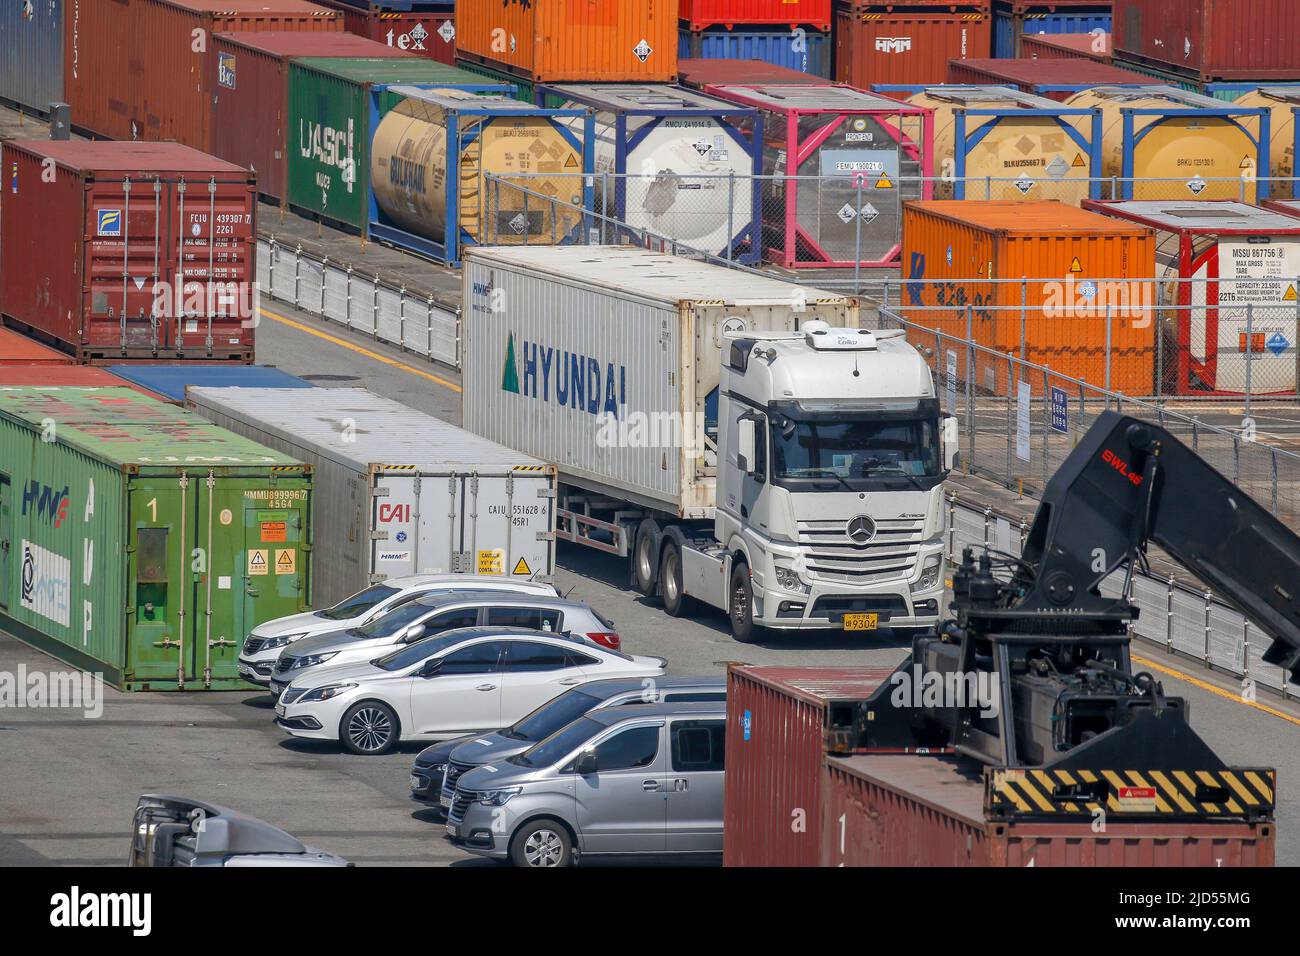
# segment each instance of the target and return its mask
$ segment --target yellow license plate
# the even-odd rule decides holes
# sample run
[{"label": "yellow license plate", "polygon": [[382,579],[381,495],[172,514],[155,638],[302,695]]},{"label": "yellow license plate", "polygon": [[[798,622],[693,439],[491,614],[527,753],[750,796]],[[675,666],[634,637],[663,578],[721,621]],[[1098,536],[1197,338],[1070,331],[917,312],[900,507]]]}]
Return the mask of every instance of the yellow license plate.
[{"label": "yellow license plate", "polygon": [[847,631],[870,631],[878,628],[878,613],[844,613],[843,618],[843,629]]}]

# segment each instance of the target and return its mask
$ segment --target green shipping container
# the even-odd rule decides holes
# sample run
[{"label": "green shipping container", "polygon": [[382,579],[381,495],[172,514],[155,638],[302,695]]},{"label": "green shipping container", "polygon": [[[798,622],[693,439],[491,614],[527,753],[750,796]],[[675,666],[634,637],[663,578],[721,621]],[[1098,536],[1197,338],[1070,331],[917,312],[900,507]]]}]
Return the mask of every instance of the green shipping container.
[{"label": "green shipping container", "polygon": [[1174,73],[1160,70],[1147,65],[1115,59],[1114,66],[1119,68],[1149,76],[1160,83],[1180,89],[1198,93],[1228,102],[1234,101],[1243,93],[1262,84],[1222,83],[1205,84]]},{"label": "green shipping container", "polygon": [[449,88],[509,95],[511,91],[478,75],[424,58],[340,58],[310,57],[295,60],[290,64],[288,100],[288,201],[292,206],[366,232],[370,160],[369,145],[375,122],[402,97],[385,95],[386,86],[405,85],[434,89]]},{"label": "green shipping container", "polygon": [[125,690],[252,689],[237,677],[236,660],[245,635],[257,624],[310,608],[311,467],[216,426],[195,415],[127,388],[0,387],[0,628],[80,669],[102,673],[105,681]]}]

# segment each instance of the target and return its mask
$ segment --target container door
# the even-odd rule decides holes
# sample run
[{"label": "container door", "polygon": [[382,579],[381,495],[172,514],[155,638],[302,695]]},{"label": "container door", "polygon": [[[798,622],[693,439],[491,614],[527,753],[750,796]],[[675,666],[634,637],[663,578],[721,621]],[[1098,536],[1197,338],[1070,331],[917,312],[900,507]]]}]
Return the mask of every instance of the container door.
[{"label": "container door", "polygon": [[128,668],[134,681],[192,681],[193,623],[194,618],[193,577],[190,566],[193,519],[191,512],[192,486],[183,487],[181,477],[143,479],[132,484],[129,497],[128,612],[129,647]]},{"label": "container door", "polygon": [[439,573],[444,572],[471,573],[475,571],[474,556],[466,553],[458,535],[459,517],[465,506],[462,481],[457,475],[427,476],[421,476],[413,488],[419,506],[413,517],[417,531],[413,557],[417,573]]},{"label": "container door", "polygon": [[167,206],[171,184],[143,179],[132,182],[97,181],[86,193],[87,231],[86,275],[90,298],[89,316],[80,338],[90,351],[117,356],[129,352],[149,354],[168,345],[166,321],[155,316],[155,283],[165,278]]},{"label": "container door", "polygon": [[[420,518],[419,497],[421,478],[414,474],[384,474],[376,477],[371,502],[371,571],[376,577],[371,580],[384,580],[419,573],[420,567],[416,561],[427,556],[421,553],[417,524]],[[446,570],[445,565],[440,564],[434,570]]]},{"label": "container door", "polygon": [[544,579],[551,574],[551,500],[548,495],[549,479],[542,472],[516,472],[507,476],[467,476],[462,482],[466,506],[459,511],[460,536],[473,556],[478,573],[506,574],[524,579],[536,576]]},{"label": "container door", "polygon": [[9,611],[9,599],[11,563],[10,558],[13,550],[12,483],[9,475],[0,473],[0,610]]}]

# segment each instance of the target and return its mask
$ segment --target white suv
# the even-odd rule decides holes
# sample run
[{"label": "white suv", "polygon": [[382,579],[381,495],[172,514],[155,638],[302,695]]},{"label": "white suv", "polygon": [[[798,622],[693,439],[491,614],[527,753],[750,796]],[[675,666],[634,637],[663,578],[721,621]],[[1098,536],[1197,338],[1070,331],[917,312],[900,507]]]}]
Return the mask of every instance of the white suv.
[{"label": "white suv", "polygon": [[554,597],[558,594],[553,585],[502,575],[478,575],[439,573],[394,578],[371,586],[347,598],[330,608],[285,616],[256,626],[247,637],[238,660],[238,673],[244,680],[269,687],[275,663],[284,648],[298,640],[324,632],[362,626],[408,602],[430,593],[443,592],[496,590]]}]

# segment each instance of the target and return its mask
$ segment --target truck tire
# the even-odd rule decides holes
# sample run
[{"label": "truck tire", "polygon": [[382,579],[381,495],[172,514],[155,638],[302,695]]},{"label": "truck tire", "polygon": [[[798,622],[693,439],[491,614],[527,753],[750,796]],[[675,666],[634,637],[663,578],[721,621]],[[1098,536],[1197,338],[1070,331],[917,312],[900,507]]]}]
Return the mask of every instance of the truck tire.
[{"label": "truck tire", "polygon": [[664,545],[660,561],[659,584],[665,612],[671,617],[680,617],[690,612],[694,601],[684,593],[681,551],[677,543],[670,538]]},{"label": "truck tire", "polygon": [[656,576],[658,565],[655,528],[653,522],[643,521],[637,531],[632,556],[632,573],[634,586],[638,592],[647,597],[655,597],[658,591]]},{"label": "truck tire", "polygon": [[571,838],[565,826],[550,818],[542,818],[528,822],[515,833],[510,843],[509,858],[514,866],[529,868],[555,868],[569,866],[575,862]]},{"label": "truck tire", "polygon": [[733,565],[728,596],[728,612],[733,638],[742,643],[751,643],[760,638],[763,629],[753,623],[753,602],[752,587],[748,566],[742,562],[737,562]]}]

